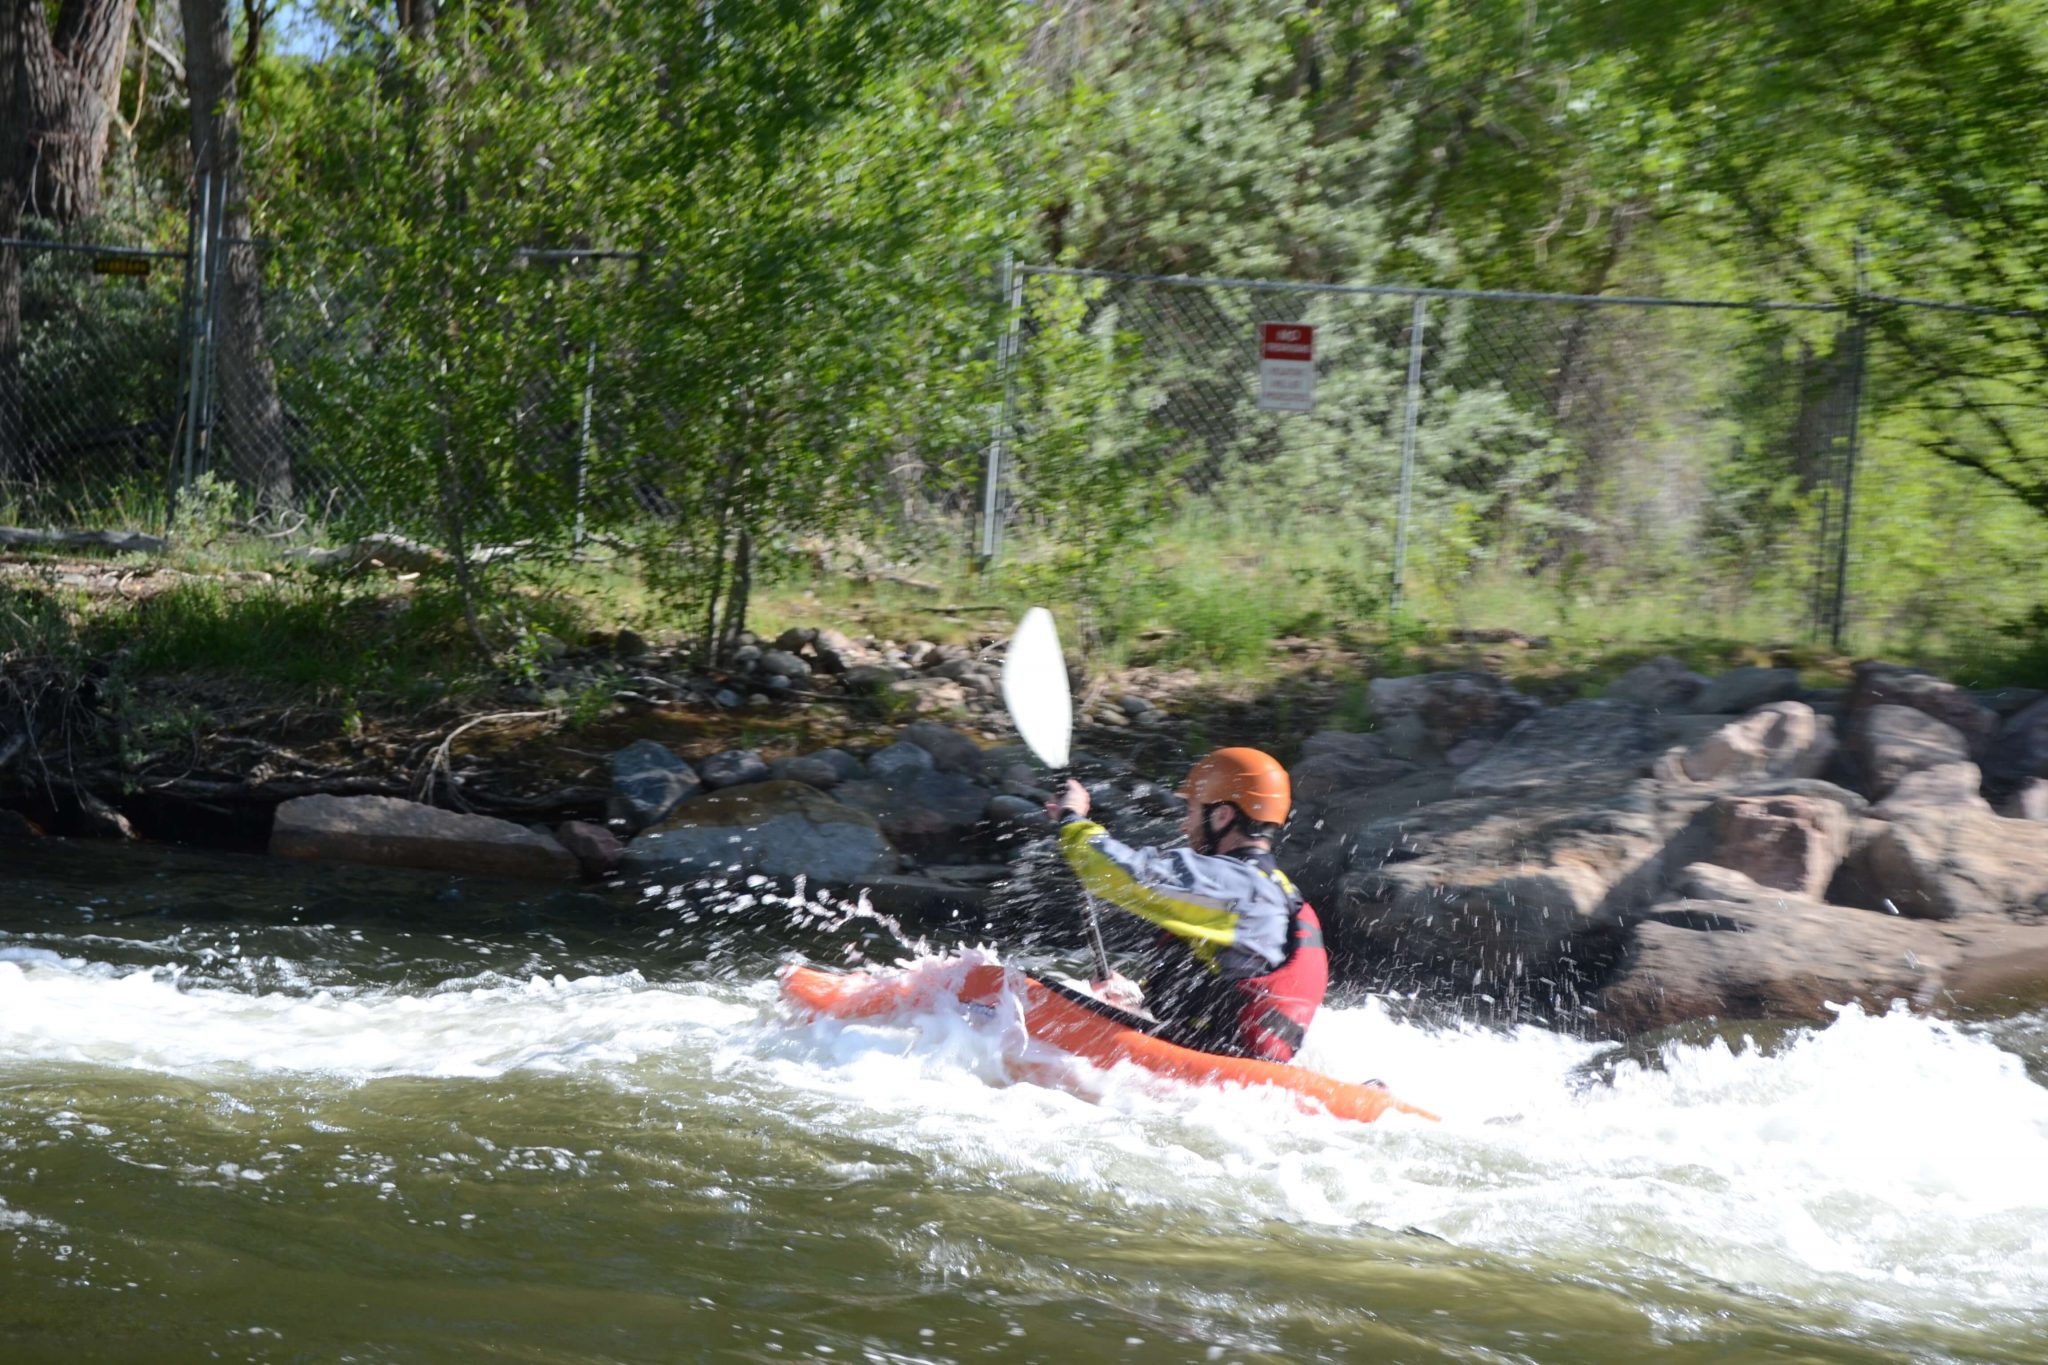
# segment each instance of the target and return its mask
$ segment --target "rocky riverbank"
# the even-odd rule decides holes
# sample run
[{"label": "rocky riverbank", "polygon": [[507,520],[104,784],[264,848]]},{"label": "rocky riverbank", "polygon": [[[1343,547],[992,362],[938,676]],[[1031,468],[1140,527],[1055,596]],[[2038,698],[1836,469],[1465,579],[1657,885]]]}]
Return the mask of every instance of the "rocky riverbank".
[{"label": "rocky riverbank", "polygon": [[[1290,754],[1300,807],[1281,856],[1325,914],[1342,982],[1455,997],[1476,1012],[1625,1035],[1704,1017],[1822,1019],[1833,1004],[1986,1009],[2048,992],[2048,701],[2028,690],[1972,691],[1914,669],[1867,662],[1846,688],[1806,689],[1793,669],[1751,667],[1707,679],[1663,658],[1634,669],[1598,697],[1550,705],[1483,671],[1440,672],[1370,680],[1370,732],[1321,730]],[[513,702],[533,709],[473,716],[382,755],[340,735],[314,755],[221,732],[172,774],[43,774],[44,790],[64,790],[64,832],[121,836],[169,809],[220,811],[273,853],[491,876],[643,886],[753,877],[859,893],[911,921],[979,925],[1000,938],[1026,924],[1067,925],[1064,879],[1047,876],[1046,776],[1009,734],[998,696],[1001,639],[942,645],[801,629],[745,644],[725,669],[704,675],[625,630],[553,650]],[[1201,738],[1151,699],[1083,688],[1081,774],[1118,831],[1135,840],[1169,839],[1181,810],[1171,789]],[[747,718],[795,712],[832,720],[746,743]],[[565,711],[595,694],[605,717],[572,733]]]}]

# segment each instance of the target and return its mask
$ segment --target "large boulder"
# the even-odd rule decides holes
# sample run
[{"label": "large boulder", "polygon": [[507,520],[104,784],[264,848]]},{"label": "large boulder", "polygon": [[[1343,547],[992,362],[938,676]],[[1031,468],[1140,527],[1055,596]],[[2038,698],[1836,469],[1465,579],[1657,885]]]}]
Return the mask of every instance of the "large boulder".
[{"label": "large boulder", "polygon": [[1383,736],[1326,730],[1314,734],[1302,745],[1302,756],[1289,775],[1297,803],[1314,804],[1341,793],[1379,786],[1399,779],[1414,771],[1416,764],[1392,755]]},{"label": "large boulder", "polygon": [[1796,670],[1745,666],[1711,679],[1692,699],[1692,707],[1700,713],[1741,714],[1775,702],[1791,700],[1799,696],[1800,686]]},{"label": "large boulder", "polygon": [[1981,773],[1976,763],[1956,762],[1913,771],[1900,778],[1886,797],[1872,808],[1872,815],[1888,820],[1897,819],[1919,810],[1932,809],[1967,809],[1989,813],[1993,807],[1980,795]]},{"label": "large boulder", "polygon": [[936,771],[936,761],[930,751],[921,746],[898,740],[870,755],[866,765],[869,773],[876,779],[883,782],[899,781]]},{"label": "large boulder", "polygon": [[1968,741],[1960,731],[1916,708],[1878,703],[1861,711],[1849,725],[1848,750],[1863,791],[1876,801],[1885,798],[1908,773],[1969,761]]},{"label": "large boulder", "polygon": [[805,784],[787,781],[767,781],[721,789],[690,802],[663,824],[640,834],[629,844],[621,868],[626,874],[643,879],[755,873],[780,878],[806,877],[824,883],[851,883],[896,869],[897,857],[872,815],[846,805]]},{"label": "large boulder", "polygon": [[831,790],[843,780],[840,771],[834,765],[815,756],[800,755],[780,758],[769,763],[769,777],[773,780],[797,781],[824,790]]},{"label": "large boulder", "polygon": [[1815,900],[1821,899],[1848,847],[1851,815],[1840,803],[1808,796],[1724,796],[1717,799],[1708,814],[1712,848],[1706,860],[1717,866],[1739,872],[1760,887],[1784,891]]},{"label": "large boulder", "polygon": [[1858,663],[1845,717],[1853,729],[1874,706],[1900,706],[1916,710],[1958,731],[1968,746],[1967,758],[1982,758],[1999,729],[1999,714],[1980,702],[1969,690],[1920,670],[1878,662]]},{"label": "large boulder", "polygon": [[1607,699],[1635,704],[1659,711],[1688,711],[1708,680],[1676,658],[1666,655],[1647,661],[1624,674],[1605,689],[1604,695]]},{"label": "large boulder", "polygon": [[2011,819],[2039,822],[2048,822],[2048,778],[2033,778],[2012,793],[2001,808],[2000,813]]},{"label": "large boulder", "polygon": [[1995,916],[2026,925],[2048,921],[2048,840],[2036,824],[1968,809],[1920,808],[1896,819],[1851,853],[1830,889],[1830,898],[1844,904],[1887,910],[1910,917],[1946,920],[1976,916]]},{"label": "large boulder", "polygon": [[923,856],[959,853],[983,825],[992,792],[960,774],[911,769],[886,780],[867,780],[844,783],[834,791],[837,799],[871,815],[892,844]]},{"label": "large boulder", "polygon": [[1370,702],[1391,754],[1404,759],[1426,761],[1441,759],[1463,743],[1495,741],[1542,707],[1539,702],[1518,692],[1502,680],[1486,673],[1458,671],[1432,673],[1399,678],[1374,678],[1369,685]]},{"label": "large boulder", "polygon": [[1606,700],[1579,700],[1532,716],[1518,724],[1487,753],[1460,773],[1454,788],[1463,795],[1506,794],[1560,786],[1608,785],[1639,775],[1662,745],[1662,733],[1647,709],[1632,703]]},{"label": "large boulder", "polygon": [[2017,790],[2032,778],[2048,778],[2048,698],[2021,708],[2009,717],[1989,745],[1984,766],[1988,784],[2002,794]]},{"label": "large boulder", "polygon": [[1852,1001],[1879,1013],[1899,999],[1923,1007],[1935,1002],[1943,984],[1943,969],[1961,955],[1933,926],[1761,887],[1735,873],[1717,869],[1690,869],[1680,879],[1681,897],[1658,903],[1630,928],[1623,957],[1596,1000],[1603,1026],[1615,1034],[1632,1034],[1704,1018],[1828,1021],[1835,1007]]},{"label": "large boulder", "polygon": [[[1339,850],[1344,864],[1326,918],[1342,967],[1365,966],[1378,985],[1433,983],[1455,990],[1542,1000],[1569,997],[1599,977],[1632,913],[1652,900],[1661,882],[1666,845],[1691,821],[1702,801],[1670,804],[1654,788],[1613,794],[1590,808],[1558,791],[1444,800],[1360,824],[1324,817],[1323,842]],[[1327,877],[1311,858],[1307,872]]]},{"label": "large boulder", "polygon": [[316,795],[282,802],[275,814],[269,850],[276,855],[499,877],[556,881],[577,876],[578,859],[549,835],[506,820],[444,810],[393,797]]},{"label": "large boulder", "polygon": [[607,800],[607,815],[635,831],[660,822],[680,803],[704,790],[695,769],[662,744],[643,739],[611,754],[612,788]]},{"label": "large boulder", "polygon": [[734,749],[719,752],[699,761],[697,765],[697,773],[705,786],[716,789],[762,783],[770,778],[769,766],[757,751],[749,749]]},{"label": "large boulder", "polygon": [[1824,770],[1836,751],[1832,722],[1799,701],[1772,703],[1722,727],[1680,754],[1674,776],[1705,783],[1752,780],[1762,778],[1815,778]]},{"label": "large boulder", "polygon": [[902,741],[923,749],[930,755],[938,771],[956,773],[971,777],[980,775],[986,763],[984,750],[974,738],[959,730],[936,722],[920,721],[907,726],[902,735]]}]

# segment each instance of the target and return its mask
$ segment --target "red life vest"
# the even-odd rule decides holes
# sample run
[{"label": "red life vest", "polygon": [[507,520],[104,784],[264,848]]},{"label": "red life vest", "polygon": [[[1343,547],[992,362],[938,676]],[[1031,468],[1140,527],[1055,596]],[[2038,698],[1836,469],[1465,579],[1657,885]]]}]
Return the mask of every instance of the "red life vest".
[{"label": "red life vest", "polygon": [[1306,1030],[1326,995],[1330,965],[1319,919],[1309,903],[1296,897],[1287,957],[1279,967],[1264,975],[1241,979],[1232,984],[1246,998],[1237,1018],[1240,1038],[1246,1054],[1281,1063],[1290,1062],[1301,1045]]}]

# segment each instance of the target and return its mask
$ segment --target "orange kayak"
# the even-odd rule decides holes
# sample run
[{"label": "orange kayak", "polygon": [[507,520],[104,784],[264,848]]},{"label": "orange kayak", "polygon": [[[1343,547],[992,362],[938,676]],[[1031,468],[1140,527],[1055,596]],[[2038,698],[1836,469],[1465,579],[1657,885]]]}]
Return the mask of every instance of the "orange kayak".
[{"label": "orange kayak", "polygon": [[1339,1118],[1369,1123],[1391,1110],[1435,1121],[1439,1116],[1396,1099],[1383,1085],[1345,1082],[1291,1065],[1201,1052],[1168,1041],[1148,1031],[1148,1021],[1060,983],[1043,981],[993,963],[962,963],[959,970],[908,974],[829,970],[806,966],[787,967],[780,978],[783,996],[810,1015],[847,1019],[875,1018],[936,1008],[950,998],[972,1009],[993,1010],[1007,987],[1021,995],[1026,1031],[1033,1038],[1105,1068],[1126,1061],[1162,1076],[1193,1084],[1275,1087],[1292,1093],[1304,1109],[1324,1111]]}]

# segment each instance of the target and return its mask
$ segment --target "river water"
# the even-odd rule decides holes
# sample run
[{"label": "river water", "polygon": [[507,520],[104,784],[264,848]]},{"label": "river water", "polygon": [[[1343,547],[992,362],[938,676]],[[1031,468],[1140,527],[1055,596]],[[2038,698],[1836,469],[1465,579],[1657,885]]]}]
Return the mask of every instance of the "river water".
[{"label": "river water", "polygon": [[794,1023],[776,1008],[773,970],[792,956],[885,958],[904,949],[875,921],[724,892],[537,896],[350,869],[59,844],[9,851],[0,889],[0,1360],[586,1361],[2047,1360],[2048,1341],[2048,1015],[1975,1025],[1846,1012],[1828,1027],[1625,1051],[1539,1029],[1481,1030],[1363,997],[1324,1012],[1303,1061],[1349,1079],[1376,1076],[1446,1117],[1353,1126],[1301,1113],[1271,1095],[1193,1090],[1115,1073],[1073,1092],[1007,1082],[1003,1039],[949,1015],[889,1026]]}]

